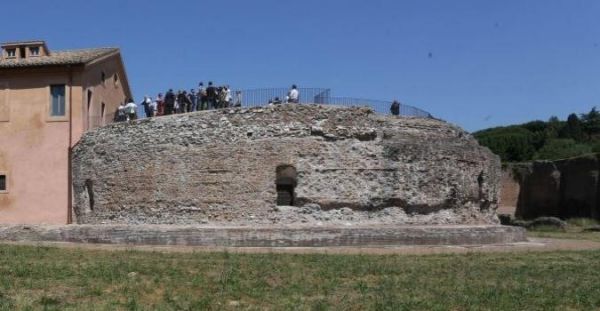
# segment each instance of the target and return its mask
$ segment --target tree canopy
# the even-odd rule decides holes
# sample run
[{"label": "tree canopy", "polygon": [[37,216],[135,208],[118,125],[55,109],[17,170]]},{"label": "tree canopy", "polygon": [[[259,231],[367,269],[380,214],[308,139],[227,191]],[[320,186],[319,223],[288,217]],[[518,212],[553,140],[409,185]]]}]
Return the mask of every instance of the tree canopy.
[{"label": "tree canopy", "polygon": [[486,129],[473,133],[474,137],[478,140],[480,144],[489,148],[493,152],[499,155],[504,162],[517,162],[546,159],[553,160],[577,156],[593,152],[600,152],[600,113],[595,107],[589,112],[578,115],[573,113],[568,116],[566,121],[561,121],[558,117],[554,116],[547,121],[537,120],[518,125],[513,125]]}]

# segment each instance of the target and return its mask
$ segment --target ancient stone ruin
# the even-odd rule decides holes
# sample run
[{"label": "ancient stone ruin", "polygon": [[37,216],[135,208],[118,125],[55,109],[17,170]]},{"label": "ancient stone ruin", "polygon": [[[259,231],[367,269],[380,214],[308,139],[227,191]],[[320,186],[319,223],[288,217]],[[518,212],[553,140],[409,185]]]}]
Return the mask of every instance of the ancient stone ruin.
[{"label": "ancient stone ruin", "polygon": [[209,111],[147,119],[129,123],[117,123],[87,133],[74,149],[73,157],[74,209],[76,222],[81,224],[149,224],[255,226],[270,225],[298,225],[453,224],[496,224],[501,160],[461,129],[440,120],[378,115],[368,108],[346,108],[317,105],[282,105],[269,107],[248,109],[241,108]]},{"label": "ancient stone ruin", "polygon": [[590,155],[554,161],[536,161],[529,163],[522,163],[509,165],[506,172],[511,175],[512,179],[504,182],[506,188],[516,185],[516,197],[511,203],[516,206],[515,216],[524,219],[532,219],[545,216],[552,216],[562,218],[592,218],[600,220],[600,154],[590,154]]}]

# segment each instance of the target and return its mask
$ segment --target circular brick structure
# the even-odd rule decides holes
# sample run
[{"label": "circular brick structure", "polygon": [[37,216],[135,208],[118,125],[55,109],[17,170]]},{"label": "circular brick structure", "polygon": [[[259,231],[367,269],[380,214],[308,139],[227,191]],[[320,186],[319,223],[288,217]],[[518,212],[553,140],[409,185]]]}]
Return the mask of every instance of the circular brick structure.
[{"label": "circular brick structure", "polygon": [[[378,115],[368,108],[347,108],[318,105],[283,105],[246,109],[242,108],[207,111],[113,124],[87,133],[73,150],[74,215],[79,226],[62,229],[62,237],[87,236],[95,242],[153,243],[225,246],[314,246],[464,244],[507,243],[525,240],[523,230],[498,226],[496,213],[501,172],[499,158],[461,129],[440,120]],[[94,234],[107,239],[93,240]]]},{"label": "circular brick structure", "polygon": [[73,158],[74,208],[77,224],[173,224],[262,225],[328,223],[333,225],[358,224],[495,224],[501,171],[499,158],[478,144],[468,133],[448,123],[433,119],[386,116],[380,115],[367,108],[346,108],[316,105],[284,105],[262,108],[217,110],[162,117],[109,125],[86,134],[75,148]]}]

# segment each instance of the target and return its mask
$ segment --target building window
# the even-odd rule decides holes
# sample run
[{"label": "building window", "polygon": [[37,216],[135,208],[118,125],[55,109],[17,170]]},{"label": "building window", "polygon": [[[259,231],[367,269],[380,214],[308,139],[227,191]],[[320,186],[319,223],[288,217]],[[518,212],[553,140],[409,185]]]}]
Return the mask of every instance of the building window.
[{"label": "building window", "polygon": [[39,56],[40,49],[38,48],[40,47],[30,47],[30,55],[33,56]]},{"label": "building window", "polygon": [[0,192],[6,192],[7,190],[7,179],[5,174],[0,174]]},{"label": "building window", "polygon": [[66,85],[53,85],[50,87],[51,99],[51,110],[50,115],[54,117],[61,116],[66,116],[65,106],[66,107],[65,93]]},{"label": "building window", "polygon": [[19,49],[20,53],[20,58],[22,59],[26,58],[26,50],[25,48],[21,48]]},{"label": "building window", "polygon": [[101,73],[101,81],[103,85],[105,84],[106,76],[105,72],[103,70]]},{"label": "building window", "polygon": [[10,58],[15,58],[16,56],[16,49],[8,49],[6,50],[7,54],[7,57]]}]

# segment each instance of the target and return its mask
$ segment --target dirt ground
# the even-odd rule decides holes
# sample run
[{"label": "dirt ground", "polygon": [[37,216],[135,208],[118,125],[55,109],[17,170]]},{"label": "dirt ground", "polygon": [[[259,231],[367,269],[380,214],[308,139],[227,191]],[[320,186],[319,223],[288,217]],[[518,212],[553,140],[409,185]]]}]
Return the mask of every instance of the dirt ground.
[{"label": "dirt ground", "polygon": [[225,251],[236,253],[280,253],[303,254],[313,253],[326,254],[409,254],[417,255],[484,252],[525,252],[571,250],[591,250],[600,249],[600,242],[580,240],[539,238],[529,238],[527,242],[514,243],[510,244],[450,246],[401,246],[379,247],[257,247],[206,247],[184,246],[144,246],[122,245],[91,244],[77,243],[51,242],[2,242],[2,244],[59,247],[114,251],[132,250],[158,252],[180,252],[184,253],[197,252],[221,252]]}]

